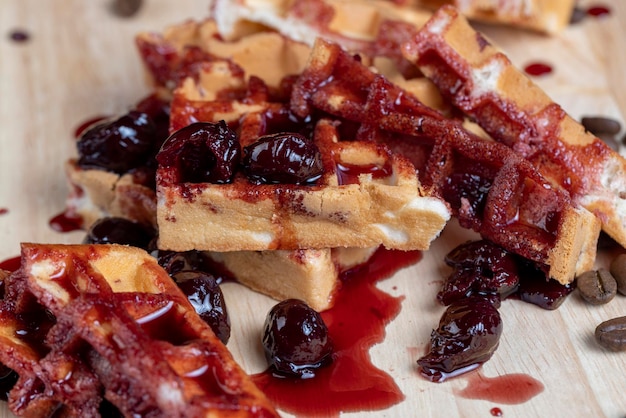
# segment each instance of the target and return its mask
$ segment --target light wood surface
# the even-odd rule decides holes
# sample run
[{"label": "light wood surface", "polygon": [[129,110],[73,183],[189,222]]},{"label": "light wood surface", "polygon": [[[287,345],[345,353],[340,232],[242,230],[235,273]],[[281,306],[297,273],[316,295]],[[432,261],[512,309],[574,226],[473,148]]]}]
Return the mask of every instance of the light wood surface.
[{"label": "light wood surface", "polygon": [[[128,20],[109,14],[107,0],[3,0],[0,6],[0,207],[9,210],[0,216],[0,261],[18,255],[21,241],[72,243],[81,241],[83,233],[58,234],[48,227],[48,219],[63,210],[67,191],[62,163],[75,153],[72,133],[79,123],[94,116],[121,112],[148,92],[133,41],[134,34],[143,30],[158,30],[188,18],[206,16],[209,0],[145,0],[140,14]],[[595,327],[603,320],[626,314],[626,297],[618,295],[612,303],[598,307],[588,306],[574,293],[558,311],[546,311],[518,301],[505,301],[501,309],[505,330],[495,355],[479,372],[488,377],[522,373],[540,381],[545,389],[526,403],[510,405],[491,401],[466,399],[458,393],[470,380],[464,376],[439,385],[427,382],[416,373],[415,362],[428,343],[430,332],[444,309],[434,299],[441,279],[446,273],[442,258],[452,247],[470,235],[452,224],[419,263],[379,285],[391,294],[405,297],[400,315],[389,324],[385,341],[370,351],[376,365],[391,375],[407,397],[405,401],[387,410],[353,415],[372,416],[490,417],[493,406],[501,409],[504,417],[623,417],[626,413],[626,353],[610,353],[599,348],[592,337]],[[516,30],[476,25],[504,49],[519,67],[533,61],[545,61],[554,66],[554,74],[535,80],[576,119],[584,115],[606,115],[623,121],[626,110],[626,1],[604,1],[614,12],[608,19],[587,19],[555,38]],[[249,372],[256,372],[265,368],[258,340],[265,314],[275,302],[235,284],[224,286],[234,333],[228,347]],[[33,38],[22,44],[11,42],[7,34],[14,29],[25,29]],[[610,255],[604,254],[597,259],[598,266],[606,266]],[[0,417],[12,416],[4,405],[0,405]]]}]

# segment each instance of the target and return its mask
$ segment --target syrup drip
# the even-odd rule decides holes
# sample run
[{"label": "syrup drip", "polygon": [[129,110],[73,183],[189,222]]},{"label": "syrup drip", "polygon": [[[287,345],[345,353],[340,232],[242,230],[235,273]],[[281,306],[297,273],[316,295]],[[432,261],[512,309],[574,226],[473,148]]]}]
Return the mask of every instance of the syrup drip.
[{"label": "syrup drip", "polygon": [[526,374],[507,374],[491,378],[484,376],[480,371],[467,375],[467,386],[463,389],[455,392],[457,395],[467,399],[478,399],[507,405],[520,404],[528,401],[540,393],[544,390],[544,385],[536,379]]},{"label": "syrup drip", "polygon": [[370,174],[373,179],[379,179],[389,177],[392,173],[391,167],[375,165],[376,164],[362,165],[357,165],[340,163],[336,165],[337,169],[338,185],[359,184],[359,176],[362,174]]},{"label": "syrup drip", "polygon": [[0,262],[0,269],[8,271],[13,272],[19,269],[21,262],[21,258],[20,256],[16,256],[5,260]]},{"label": "syrup drip", "polygon": [[593,17],[602,17],[609,16],[611,13],[611,9],[606,6],[600,5],[594,5],[596,6],[592,6],[587,9],[586,14]]},{"label": "syrup drip", "polygon": [[81,217],[77,215],[73,215],[67,212],[62,212],[52,217],[49,221],[49,226],[54,230],[58,232],[64,233],[76,231],[81,230],[81,226],[83,221]]},{"label": "syrup drip", "polygon": [[321,314],[328,327],[335,351],[332,364],[316,371],[316,376],[311,379],[292,379],[273,376],[269,370],[253,376],[255,383],[279,409],[298,415],[315,416],[338,416],[340,412],[350,412],[386,409],[406,398],[389,375],[372,364],[369,354],[369,349],[384,339],[386,325],[399,313],[402,298],[389,296],[376,287],[377,282],[390,276],[400,269],[416,262],[422,257],[419,251],[407,252],[379,249],[368,263],[341,274],[342,286],[336,297],[333,307]]},{"label": "syrup drip", "polygon": [[490,409],[490,414],[495,417],[499,417],[503,416],[503,413],[501,409],[497,407],[495,407]]},{"label": "syrup drip", "polygon": [[9,212],[8,208],[0,208],[0,215],[4,215],[8,213]]},{"label": "syrup drip", "polygon": [[11,32],[10,31],[9,37],[11,40],[17,43],[23,43],[29,40],[31,38],[30,37],[29,33],[24,30],[15,30]]},{"label": "syrup drip", "polygon": [[524,67],[524,71],[529,75],[534,76],[539,76],[546,75],[552,73],[553,69],[550,65],[543,63],[538,62],[532,63]]}]

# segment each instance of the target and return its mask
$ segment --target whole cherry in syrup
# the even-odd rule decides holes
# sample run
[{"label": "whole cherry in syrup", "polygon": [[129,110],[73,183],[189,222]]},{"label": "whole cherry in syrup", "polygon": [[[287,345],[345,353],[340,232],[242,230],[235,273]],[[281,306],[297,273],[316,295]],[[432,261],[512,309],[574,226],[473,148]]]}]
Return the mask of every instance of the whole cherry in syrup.
[{"label": "whole cherry in syrup", "polygon": [[219,184],[230,183],[233,178],[240,160],[241,152],[238,138],[235,132],[228,127],[224,121],[215,123],[205,122],[193,123],[173,133],[165,142],[157,155],[157,161],[161,166],[171,168],[173,172],[173,181],[179,183],[185,182],[196,183],[201,183],[205,182]]},{"label": "whole cherry in syrup", "polygon": [[481,296],[472,296],[462,299],[456,300],[449,305],[440,320],[438,328],[431,333],[431,344],[429,353],[422,357],[417,361],[423,375],[430,380],[437,382],[443,382],[448,376],[471,369],[486,361],[491,357],[498,346],[503,327],[500,315],[492,300]]},{"label": "whole cherry in syrup", "polygon": [[83,242],[86,244],[117,244],[128,245],[148,250],[155,237],[156,233],[153,228],[144,225],[121,217],[106,217],[98,220],[91,226]]},{"label": "whole cherry in syrup", "polygon": [[265,322],[262,341],[266,357],[274,373],[281,376],[299,377],[305,379],[314,377],[317,369],[326,365],[332,361],[332,344],[329,338],[327,327],[320,314],[308,306],[305,302],[295,299],[287,299],[274,306],[269,312]]},{"label": "whole cherry in syrup", "polygon": [[217,337],[226,345],[230,337],[231,327],[225,300],[223,294],[215,277],[207,273],[196,271],[180,271],[173,276],[179,287],[199,315],[206,323],[210,325]]},{"label": "whole cherry in syrup", "polygon": [[252,182],[267,184],[311,184],[320,178],[323,173],[321,154],[314,142],[297,133],[277,133],[260,137],[256,142],[244,148],[242,161],[244,172]]},{"label": "whole cherry in syrup", "polygon": [[446,306],[456,300],[475,294],[484,295],[498,295],[503,299],[515,292],[519,285],[517,261],[516,257],[501,247],[487,240],[471,241],[460,245],[445,256],[445,263],[454,268],[454,270],[444,283],[442,290],[437,295],[438,300]]},{"label": "whole cherry in syrup", "polygon": [[144,164],[152,156],[155,144],[155,139],[157,135],[157,127],[150,117],[145,113],[137,111],[131,111],[117,119],[99,123],[85,131],[77,142],[77,146],[79,157],[78,162],[79,166],[88,168],[95,167],[100,168],[121,174]]}]

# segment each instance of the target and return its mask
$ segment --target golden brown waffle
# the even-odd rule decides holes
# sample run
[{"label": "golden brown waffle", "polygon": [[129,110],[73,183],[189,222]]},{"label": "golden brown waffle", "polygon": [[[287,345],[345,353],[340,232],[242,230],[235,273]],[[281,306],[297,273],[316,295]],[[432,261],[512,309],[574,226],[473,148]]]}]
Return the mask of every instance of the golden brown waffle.
[{"label": "golden brown waffle", "polygon": [[[423,194],[412,163],[400,156],[392,153],[382,145],[369,142],[340,141],[341,134],[332,120],[322,119],[314,127],[313,138],[322,155],[324,173],[315,185],[253,184],[242,175],[237,175],[231,184],[191,183],[180,179],[181,175],[174,165],[160,165],[157,174],[157,216],[160,248],[177,251],[195,250],[222,251],[351,247],[363,248],[381,245],[397,249],[427,249],[450,217],[445,204],[439,199]],[[262,135],[276,133],[268,130],[270,124],[268,120],[279,116],[280,108],[274,114],[269,107],[264,113],[246,113],[241,122],[245,127],[240,138],[241,146],[249,145]],[[360,173],[348,182],[342,182],[342,170],[349,166],[349,171]],[[169,145],[166,141],[160,155],[167,151]]]},{"label": "golden brown waffle", "polygon": [[623,246],[626,246],[626,160],[601,140],[588,132],[511,63],[507,57],[492,46],[452,7],[445,7],[438,11],[414,39],[405,45],[405,56],[419,67],[457,107],[475,120],[496,140],[507,145],[529,161],[551,182],[567,190],[576,204],[586,208],[601,220],[603,230]]},{"label": "golden brown waffle", "polygon": [[599,231],[599,222],[592,214],[574,204],[565,190],[554,186],[529,162],[502,144],[476,136],[463,128],[460,121],[448,120],[381,76],[372,72],[335,44],[318,40],[308,65],[294,87],[291,103],[293,112],[300,115],[319,110],[357,124],[356,139],[382,142],[410,156],[420,174],[420,181],[429,194],[442,197],[447,201],[463,226],[476,230],[485,237],[520,255],[548,266],[550,276],[563,283],[571,281],[576,275],[591,267],[595,256],[595,247]]},{"label": "golden brown waffle", "polygon": [[107,415],[103,398],[126,416],[173,417],[261,417],[278,416],[271,404],[236,363],[228,351],[206,323],[202,321],[181,291],[154,259],[141,249],[116,245],[62,245],[22,244],[22,268],[5,280],[6,294],[0,313],[2,319],[0,361],[18,373],[19,379],[9,395],[9,405],[14,414],[30,416],[50,416],[55,411],[63,416],[79,417]]},{"label": "golden brown waffle", "polygon": [[[411,165],[398,156],[389,153],[378,145],[349,143],[336,144],[335,138],[339,135],[334,125],[327,120],[316,127],[316,142],[326,157],[325,176],[314,186],[297,187],[272,185],[251,186],[240,175],[229,185],[193,184],[194,196],[190,200],[186,182],[180,185],[170,167],[161,167],[157,176],[159,247],[167,250],[182,251],[193,249],[199,250],[222,251],[293,249],[315,249],[344,246],[365,248],[381,244],[402,249],[425,249],[442,228],[448,218],[447,211],[439,200],[420,195],[419,186]],[[236,66],[222,59],[215,59],[208,44],[203,42],[202,52],[193,52],[192,57],[202,57],[192,65],[183,63],[182,67],[194,70],[193,76],[179,82],[172,101],[170,121],[171,130],[175,131],[197,121],[237,123],[242,131],[241,145],[247,145],[263,134],[271,133],[266,128],[268,118],[284,118],[286,109],[280,83],[278,88],[274,88],[253,75],[246,80],[246,65]],[[364,167],[373,164],[388,171],[387,175],[377,179],[365,180],[363,184],[340,185],[337,173],[339,163]],[[185,63],[188,48],[177,46],[166,38],[153,38],[149,43],[144,36],[141,47],[144,57],[153,57],[151,50],[164,51],[163,47],[155,48],[155,42],[170,42],[172,51],[177,51],[182,58],[169,61]],[[154,78],[175,80],[181,66],[167,64],[151,71],[170,76]],[[210,81],[220,77],[230,82],[217,83]],[[283,83],[289,80],[284,72]],[[169,35],[173,40],[183,37]],[[192,45],[197,41],[185,41]],[[153,63],[157,59],[145,59]]]},{"label": "golden brown waffle", "polygon": [[575,0],[458,0],[451,1],[446,0],[392,0],[397,4],[413,7],[424,7],[435,10],[444,5],[453,5],[465,16],[470,19],[485,22],[512,26],[529,29],[550,34],[555,34],[563,30],[568,24],[576,2]]}]

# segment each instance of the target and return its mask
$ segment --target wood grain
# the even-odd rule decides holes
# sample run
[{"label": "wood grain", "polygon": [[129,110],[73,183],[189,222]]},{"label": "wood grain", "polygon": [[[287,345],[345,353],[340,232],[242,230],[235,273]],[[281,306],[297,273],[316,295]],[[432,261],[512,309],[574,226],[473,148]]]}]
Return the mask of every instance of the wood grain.
[{"label": "wood grain", "polygon": [[[8,210],[0,216],[0,261],[18,255],[20,241],[73,243],[81,241],[82,233],[59,234],[48,228],[48,220],[63,209],[67,189],[63,172],[63,162],[74,154],[73,131],[81,122],[94,116],[120,113],[148,92],[133,42],[134,33],[145,30],[162,30],[166,25],[206,15],[209,0],[146,0],[139,15],[124,20],[110,14],[106,0],[7,0],[0,7],[0,208]],[[620,296],[606,306],[590,307],[573,294],[558,311],[549,312],[518,301],[506,301],[501,308],[505,330],[497,353],[479,372],[486,377],[507,376],[518,373],[533,377],[545,386],[542,392],[525,403],[516,404],[464,398],[459,392],[475,377],[461,377],[443,384],[433,384],[418,377],[414,361],[425,351],[431,328],[436,325],[443,308],[436,304],[434,296],[445,271],[442,260],[446,252],[472,235],[452,223],[418,264],[400,272],[380,285],[391,294],[404,297],[401,314],[388,325],[385,341],[370,351],[376,365],[393,376],[407,400],[385,411],[357,414],[353,416],[375,416],[488,417],[493,406],[501,409],[504,417],[623,417],[626,412],[625,380],[626,353],[609,353],[597,347],[592,336],[597,323],[626,313],[626,297]],[[545,61],[555,66],[554,74],[535,80],[575,118],[585,115],[608,115],[623,121],[626,114],[626,26],[626,1],[603,1],[613,9],[612,16],[602,19],[588,19],[567,29],[561,36],[549,38],[541,35],[505,28],[477,25],[520,66],[533,61]],[[246,369],[253,373],[265,367],[258,341],[263,317],[259,312],[267,312],[275,302],[235,284],[226,284],[225,291],[233,325],[233,336],[228,346]],[[20,44],[8,40],[10,31],[21,28],[31,34],[31,40]],[[598,256],[597,266],[606,266],[613,253]],[[12,417],[4,405],[0,407],[0,417]]]}]

